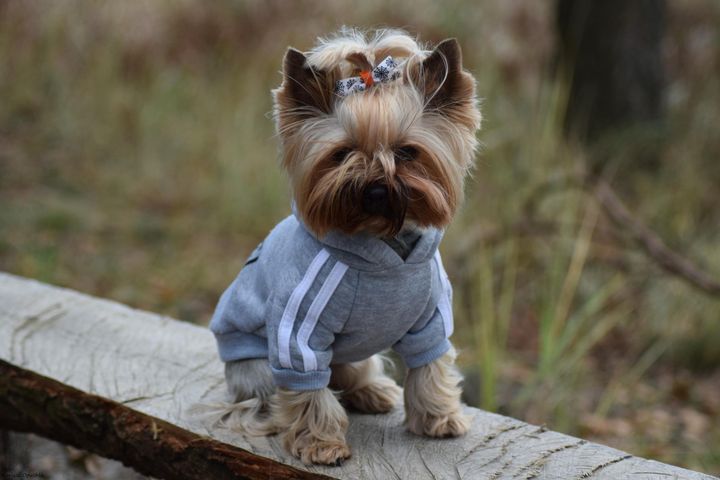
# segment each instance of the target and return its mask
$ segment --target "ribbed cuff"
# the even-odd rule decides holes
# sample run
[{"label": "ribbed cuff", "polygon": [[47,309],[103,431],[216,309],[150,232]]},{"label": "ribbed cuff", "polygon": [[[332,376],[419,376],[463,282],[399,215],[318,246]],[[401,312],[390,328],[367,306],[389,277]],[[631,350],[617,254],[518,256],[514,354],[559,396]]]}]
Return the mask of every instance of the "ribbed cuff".
[{"label": "ribbed cuff", "polygon": [[268,358],[268,350],[267,339],[253,334],[238,331],[234,331],[229,333],[215,335],[221,360],[225,362],[248,359],[259,358]]},{"label": "ribbed cuff", "polygon": [[331,372],[330,370],[319,371],[301,372],[289,369],[278,369],[271,367],[273,376],[276,386],[292,390],[300,391],[315,390],[325,388],[329,383]]},{"label": "ribbed cuff", "polygon": [[451,344],[448,339],[444,338],[442,342],[438,344],[429,350],[416,354],[406,356],[402,356],[407,367],[411,369],[423,366],[439,358],[447,352],[451,348]]}]

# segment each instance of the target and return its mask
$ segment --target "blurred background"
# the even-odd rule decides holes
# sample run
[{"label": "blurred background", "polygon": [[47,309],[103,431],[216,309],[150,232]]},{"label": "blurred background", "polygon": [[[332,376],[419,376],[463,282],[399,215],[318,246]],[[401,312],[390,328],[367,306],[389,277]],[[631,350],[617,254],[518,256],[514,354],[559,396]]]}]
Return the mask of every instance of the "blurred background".
[{"label": "blurred background", "polygon": [[307,51],[317,38],[342,26],[401,27],[429,42],[457,36],[463,48],[465,65],[477,78],[485,118],[477,167],[467,186],[467,201],[441,247],[455,291],[456,332],[468,403],[647,457],[711,473],[720,473],[720,109],[720,3],[715,0],[493,0],[320,2],[316,1],[177,1],[0,0],[0,270],[71,288],[205,326],[219,296],[241,268],[247,254],[289,210],[287,182],[278,165],[269,90],[280,83],[280,61],[288,44]]}]

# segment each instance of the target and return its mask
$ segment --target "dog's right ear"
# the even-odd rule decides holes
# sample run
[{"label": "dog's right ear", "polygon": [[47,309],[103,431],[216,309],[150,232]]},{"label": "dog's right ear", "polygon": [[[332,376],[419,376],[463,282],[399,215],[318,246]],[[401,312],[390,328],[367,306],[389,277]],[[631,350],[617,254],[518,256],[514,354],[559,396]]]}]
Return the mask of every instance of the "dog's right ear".
[{"label": "dog's right ear", "polygon": [[289,48],[285,55],[283,63],[283,81],[280,87],[273,92],[275,97],[275,109],[278,120],[279,131],[282,133],[300,121],[320,115],[331,113],[332,109],[334,81],[331,74],[312,67],[308,64],[307,59],[303,53],[293,48]]}]

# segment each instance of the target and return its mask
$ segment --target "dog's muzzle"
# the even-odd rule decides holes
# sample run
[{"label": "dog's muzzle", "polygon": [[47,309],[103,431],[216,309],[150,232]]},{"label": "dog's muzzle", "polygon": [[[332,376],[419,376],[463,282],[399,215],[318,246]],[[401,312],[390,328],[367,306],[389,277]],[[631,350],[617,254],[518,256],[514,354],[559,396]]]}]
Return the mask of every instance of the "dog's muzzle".
[{"label": "dog's muzzle", "polygon": [[384,217],[390,221],[392,226],[392,233],[396,233],[400,231],[404,222],[407,209],[407,197],[404,193],[402,186],[391,188],[384,184],[375,183],[366,187],[363,192],[362,199],[362,206],[365,213],[372,216],[380,216]]}]

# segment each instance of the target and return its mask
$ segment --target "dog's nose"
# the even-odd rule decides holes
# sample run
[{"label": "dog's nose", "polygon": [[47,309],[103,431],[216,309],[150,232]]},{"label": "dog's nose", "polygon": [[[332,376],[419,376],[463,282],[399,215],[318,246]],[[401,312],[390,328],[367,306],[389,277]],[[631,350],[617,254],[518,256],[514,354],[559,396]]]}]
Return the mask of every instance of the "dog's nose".
[{"label": "dog's nose", "polygon": [[364,190],[363,197],[363,206],[366,213],[373,214],[378,214],[385,211],[388,197],[388,191],[387,186],[376,184],[375,185],[371,185]]}]

